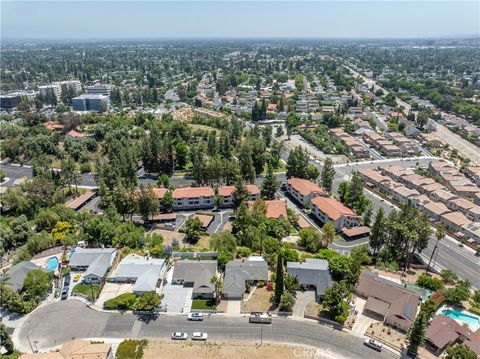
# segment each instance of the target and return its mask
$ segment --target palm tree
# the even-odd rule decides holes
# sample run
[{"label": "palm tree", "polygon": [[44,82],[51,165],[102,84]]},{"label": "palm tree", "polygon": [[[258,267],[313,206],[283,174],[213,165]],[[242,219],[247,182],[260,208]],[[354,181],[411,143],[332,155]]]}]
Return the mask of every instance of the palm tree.
[{"label": "palm tree", "polygon": [[210,280],[210,283],[215,285],[215,297],[218,301],[219,296],[219,294],[223,289],[223,283],[219,276],[214,275]]},{"label": "palm tree", "polygon": [[439,228],[440,229],[437,229],[435,237],[436,237],[436,241],[435,246],[430,257],[425,273],[427,274],[430,267],[431,262],[437,250],[438,245],[439,241],[443,239],[445,237],[445,233],[443,229]]}]

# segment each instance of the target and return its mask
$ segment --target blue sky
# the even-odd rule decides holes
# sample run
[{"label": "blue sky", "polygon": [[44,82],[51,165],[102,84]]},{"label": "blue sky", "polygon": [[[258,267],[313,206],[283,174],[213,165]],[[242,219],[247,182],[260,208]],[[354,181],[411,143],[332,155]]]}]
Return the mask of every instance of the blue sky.
[{"label": "blue sky", "polygon": [[17,1],[1,0],[1,38],[58,39],[113,39],[136,38],[181,38],[204,37],[232,38],[273,37],[346,38],[399,38],[480,36],[480,1],[359,1],[263,1],[109,1]]}]

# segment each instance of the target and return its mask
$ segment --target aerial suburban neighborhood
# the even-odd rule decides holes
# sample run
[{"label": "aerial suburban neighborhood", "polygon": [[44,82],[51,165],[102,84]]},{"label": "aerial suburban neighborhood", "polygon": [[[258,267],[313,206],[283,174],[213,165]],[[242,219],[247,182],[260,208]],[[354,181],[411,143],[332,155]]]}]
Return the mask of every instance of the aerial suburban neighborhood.
[{"label": "aerial suburban neighborhood", "polygon": [[[328,35],[251,36],[212,39],[199,28],[199,39],[176,38],[168,32],[139,35],[99,35],[71,36],[73,28],[56,37],[23,33],[14,23],[25,24],[14,10],[32,12],[39,3],[1,5],[7,36],[2,35],[0,84],[0,356],[7,359],[274,358],[431,358],[480,359],[480,44],[478,27],[473,37],[444,36],[448,31],[421,39],[422,34],[379,38],[372,34]],[[145,19],[183,5],[155,1],[135,4]],[[118,5],[119,14],[134,3],[126,2],[91,3],[120,34],[124,31],[102,6]],[[334,3],[303,4],[316,16],[314,9],[337,7]],[[207,18],[240,4],[234,1],[209,12]],[[190,5],[202,13],[213,3],[201,0]],[[431,8],[446,9],[449,3],[428,3]],[[73,0],[58,12],[83,5]],[[273,3],[296,10],[291,2]]]}]

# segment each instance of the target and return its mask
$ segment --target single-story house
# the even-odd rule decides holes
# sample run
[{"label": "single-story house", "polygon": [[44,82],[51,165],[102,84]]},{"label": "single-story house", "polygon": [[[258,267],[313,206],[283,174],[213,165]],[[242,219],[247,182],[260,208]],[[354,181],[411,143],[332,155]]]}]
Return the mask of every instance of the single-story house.
[{"label": "single-story house", "polygon": [[116,250],[113,248],[86,248],[76,247],[73,252],[70,256],[69,261],[69,267],[74,271],[86,271],[91,264],[96,261],[98,257],[104,254],[109,254],[112,262],[116,255]]},{"label": "single-story house", "polygon": [[134,253],[131,253],[124,258],[119,264],[108,280],[109,282],[124,283],[134,283],[133,292],[138,295],[139,295],[147,291],[153,291],[156,289],[165,260],[140,256]]},{"label": "single-story house", "polygon": [[64,343],[58,351],[53,351],[46,353],[22,354],[18,359],[114,359],[111,345],[103,342],[93,343],[89,340],[75,339]]},{"label": "single-story house", "polygon": [[195,260],[180,260],[175,264],[172,279],[172,284],[181,285],[185,287],[193,287],[192,298],[213,298],[215,295],[215,286],[210,282],[212,277],[217,276],[217,260],[203,260],[199,261]]},{"label": "single-story house", "polygon": [[18,292],[22,291],[24,285],[24,281],[30,271],[35,270],[41,269],[42,268],[33,263],[28,261],[24,261],[15,265],[8,270],[4,275],[9,278],[7,282],[11,287],[14,292]]},{"label": "single-story house", "polygon": [[466,327],[463,326],[456,321],[444,315],[436,315],[428,325],[426,333],[426,345],[435,355],[440,356],[447,347],[457,344],[462,343],[474,351],[478,355],[480,356],[480,344],[476,343],[478,339],[476,334]]},{"label": "single-story house", "polygon": [[363,312],[371,314],[388,324],[403,331],[407,332],[414,320],[417,312],[421,297],[420,293],[411,290],[399,284],[378,276],[378,274],[370,271],[364,271],[361,276],[356,288],[356,293],[367,300]]},{"label": "single-story house", "polygon": [[268,266],[266,261],[261,257],[249,257],[248,260],[242,259],[230,261],[226,265],[225,270],[223,294],[227,299],[242,299],[246,289],[246,283],[253,284],[259,281],[268,281]]},{"label": "single-story house", "polygon": [[308,258],[303,262],[287,262],[287,274],[298,277],[299,283],[304,287],[309,288],[314,287],[316,293],[315,297],[318,302],[320,297],[324,295],[326,290],[332,286],[333,284],[329,268],[328,261],[322,259]]}]

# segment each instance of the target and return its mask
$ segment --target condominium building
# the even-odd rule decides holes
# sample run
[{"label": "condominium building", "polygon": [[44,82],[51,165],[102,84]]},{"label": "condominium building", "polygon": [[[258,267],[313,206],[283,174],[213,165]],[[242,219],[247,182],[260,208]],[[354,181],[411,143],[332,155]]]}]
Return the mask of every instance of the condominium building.
[{"label": "condominium building", "polygon": [[338,231],[345,227],[354,227],[360,224],[361,217],[338,201],[334,198],[320,197],[316,197],[311,201],[312,205],[312,212],[315,217],[323,223],[330,221],[332,222],[336,230]]},{"label": "condominium building", "polygon": [[103,112],[108,110],[110,106],[110,101],[109,97],[103,95],[87,94],[83,94],[79,96],[72,99],[72,105],[74,111],[90,111]]}]

